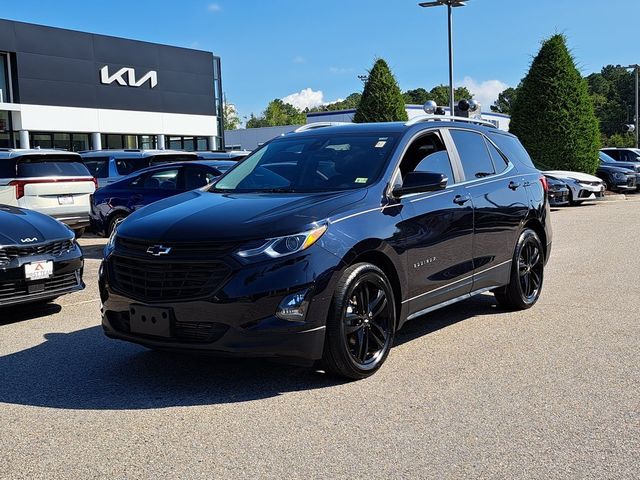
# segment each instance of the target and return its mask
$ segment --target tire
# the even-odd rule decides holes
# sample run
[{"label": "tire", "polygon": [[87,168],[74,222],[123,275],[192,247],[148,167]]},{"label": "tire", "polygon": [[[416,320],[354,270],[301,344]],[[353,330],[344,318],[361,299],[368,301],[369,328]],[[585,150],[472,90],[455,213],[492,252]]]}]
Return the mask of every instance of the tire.
[{"label": "tire", "polygon": [[114,213],[110,218],[105,231],[105,237],[108,238],[111,234],[113,230],[116,226],[119,223],[127,217],[127,214],[123,213]]},{"label": "tire", "polygon": [[73,229],[76,238],[81,238],[84,234],[86,230],[86,228],[76,228],[78,229]]},{"label": "tire", "polygon": [[532,307],[538,300],[543,287],[544,275],[544,249],[536,232],[527,228],[521,234],[517,243],[512,262],[510,281],[508,285],[494,291],[495,298],[502,307],[513,310],[523,310]]},{"label": "tire", "polygon": [[396,309],[393,289],[383,271],[370,263],[357,263],[346,270],[336,286],[327,322],[327,329],[322,364],[327,372],[347,379],[360,379],[368,377],[375,373],[385,361],[393,344],[396,327]]}]

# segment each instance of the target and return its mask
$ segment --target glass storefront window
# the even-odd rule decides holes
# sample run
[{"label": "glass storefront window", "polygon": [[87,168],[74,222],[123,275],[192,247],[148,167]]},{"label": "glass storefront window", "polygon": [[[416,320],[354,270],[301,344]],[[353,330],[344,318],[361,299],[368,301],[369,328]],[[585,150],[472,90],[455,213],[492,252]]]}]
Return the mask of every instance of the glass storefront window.
[{"label": "glass storefront window", "polygon": [[103,138],[103,148],[110,149],[123,149],[123,140],[122,135],[104,135],[106,138],[106,142]]},{"label": "glass storefront window", "polygon": [[53,135],[53,148],[65,150],[70,150],[71,144],[71,135],[66,133],[57,133]]},{"label": "glass storefront window", "polygon": [[72,150],[77,151],[90,150],[90,145],[89,134],[80,134],[74,133],[72,136]]},{"label": "glass storefront window", "polygon": [[124,135],[123,142],[124,148],[127,149],[136,149],[138,148],[137,137],[136,135]]},{"label": "glass storefront window", "polygon": [[193,137],[183,137],[183,145],[182,149],[186,151],[194,151],[195,147],[195,145]]},{"label": "glass storefront window", "polygon": [[31,148],[49,149],[53,147],[52,137],[51,134],[32,134],[30,142],[31,144]]},{"label": "glass storefront window", "polygon": [[208,150],[208,143],[206,138],[202,137],[197,137],[197,150],[200,151],[204,151]]},{"label": "glass storefront window", "polygon": [[182,137],[168,137],[168,148],[174,150],[181,150],[182,148]]},{"label": "glass storefront window", "polygon": [[139,148],[144,149],[154,149],[156,148],[157,138],[155,135],[142,135],[138,137],[138,142]]}]

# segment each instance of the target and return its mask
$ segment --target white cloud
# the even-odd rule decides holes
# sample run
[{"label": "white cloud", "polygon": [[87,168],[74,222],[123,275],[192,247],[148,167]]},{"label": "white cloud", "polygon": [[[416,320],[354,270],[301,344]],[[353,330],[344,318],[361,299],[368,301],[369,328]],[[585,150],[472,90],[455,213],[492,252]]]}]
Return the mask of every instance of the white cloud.
[{"label": "white cloud", "polygon": [[350,67],[340,67],[332,66],[329,68],[329,72],[335,74],[343,74],[350,73],[354,71],[354,69]]},{"label": "white cloud", "polygon": [[315,91],[311,88],[306,88],[298,92],[288,95],[282,98],[283,102],[290,104],[303,111],[306,108],[312,108],[324,104],[323,93],[321,90]]},{"label": "white cloud", "polygon": [[295,56],[292,60],[292,62],[298,64],[305,63],[306,59],[304,57],[300,56]]},{"label": "white cloud", "polygon": [[478,82],[472,78],[467,76],[463,80],[458,86],[466,87],[474,96],[475,99],[481,103],[483,111],[489,111],[489,108],[498,97],[499,93],[508,88],[507,84],[498,80],[489,80]]},{"label": "white cloud", "polygon": [[223,9],[222,8],[219,4],[215,3],[212,3],[208,5],[207,10],[210,12],[219,12]]}]

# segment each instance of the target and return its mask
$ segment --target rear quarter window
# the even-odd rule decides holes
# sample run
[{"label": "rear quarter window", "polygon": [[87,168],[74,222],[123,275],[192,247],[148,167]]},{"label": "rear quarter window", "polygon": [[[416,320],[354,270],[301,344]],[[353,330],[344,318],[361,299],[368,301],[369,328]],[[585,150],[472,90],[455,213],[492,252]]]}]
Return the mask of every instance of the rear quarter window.
[{"label": "rear quarter window", "polygon": [[109,175],[109,157],[93,157],[89,158],[83,159],[83,162],[91,174],[96,178],[107,178]]},{"label": "rear quarter window", "polygon": [[534,169],[536,168],[529,154],[516,137],[510,135],[506,135],[494,132],[489,132],[488,136],[508,158],[511,161],[517,165],[522,165]]}]

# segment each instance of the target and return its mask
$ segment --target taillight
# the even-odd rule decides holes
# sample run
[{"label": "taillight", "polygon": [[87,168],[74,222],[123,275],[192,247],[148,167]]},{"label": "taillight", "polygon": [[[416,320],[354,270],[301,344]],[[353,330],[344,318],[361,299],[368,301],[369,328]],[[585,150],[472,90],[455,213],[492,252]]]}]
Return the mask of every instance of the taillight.
[{"label": "taillight", "polygon": [[15,187],[15,191],[16,199],[18,200],[23,197],[24,197],[25,191],[25,186],[27,182],[18,180],[14,180],[9,183],[10,186],[14,186]]},{"label": "taillight", "polygon": [[541,176],[540,179],[540,181],[543,187],[544,192],[547,193],[549,189],[548,182],[547,178],[545,176]]},{"label": "taillight", "polygon": [[94,177],[92,178],[95,188],[96,191],[98,188],[98,179]]}]

